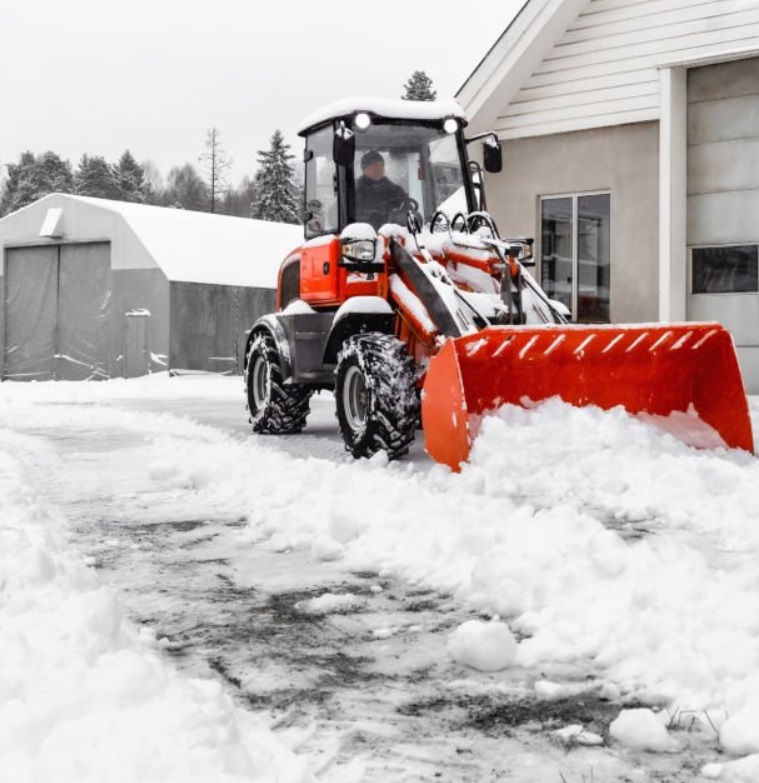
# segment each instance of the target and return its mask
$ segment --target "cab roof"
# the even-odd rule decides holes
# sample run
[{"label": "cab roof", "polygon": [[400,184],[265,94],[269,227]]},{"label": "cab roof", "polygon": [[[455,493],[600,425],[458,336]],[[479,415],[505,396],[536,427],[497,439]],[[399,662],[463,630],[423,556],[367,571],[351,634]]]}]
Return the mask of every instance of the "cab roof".
[{"label": "cab roof", "polygon": [[463,125],[467,125],[467,118],[463,110],[455,100],[421,101],[367,97],[351,97],[330,104],[312,113],[301,122],[298,132],[299,136],[305,136],[311,130],[332,120],[347,118],[359,112],[366,112],[372,115],[386,119],[432,121],[453,117],[459,119]]}]

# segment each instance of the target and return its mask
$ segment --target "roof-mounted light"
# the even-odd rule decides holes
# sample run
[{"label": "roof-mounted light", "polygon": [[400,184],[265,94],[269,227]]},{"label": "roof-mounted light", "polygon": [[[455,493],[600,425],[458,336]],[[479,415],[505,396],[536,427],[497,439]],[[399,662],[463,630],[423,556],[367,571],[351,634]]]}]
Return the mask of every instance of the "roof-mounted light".
[{"label": "roof-mounted light", "polygon": [[368,128],[371,124],[371,118],[369,114],[365,112],[360,112],[355,115],[354,123],[356,127],[360,130],[364,130]]},{"label": "roof-mounted light", "polygon": [[452,117],[447,117],[444,122],[443,127],[444,132],[448,134],[453,134],[457,132],[459,128],[459,124],[458,120]]}]

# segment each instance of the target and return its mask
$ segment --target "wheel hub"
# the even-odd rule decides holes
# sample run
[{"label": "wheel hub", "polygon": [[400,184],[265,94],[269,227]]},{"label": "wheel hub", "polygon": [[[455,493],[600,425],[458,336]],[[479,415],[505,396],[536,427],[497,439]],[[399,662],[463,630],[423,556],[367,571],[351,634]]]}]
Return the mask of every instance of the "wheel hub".
[{"label": "wheel hub", "polygon": [[346,373],[343,389],[343,406],[348,424],[354,432],[365,426],[367,419],[369,395],[362,372],[358,367],[351,366]]}]

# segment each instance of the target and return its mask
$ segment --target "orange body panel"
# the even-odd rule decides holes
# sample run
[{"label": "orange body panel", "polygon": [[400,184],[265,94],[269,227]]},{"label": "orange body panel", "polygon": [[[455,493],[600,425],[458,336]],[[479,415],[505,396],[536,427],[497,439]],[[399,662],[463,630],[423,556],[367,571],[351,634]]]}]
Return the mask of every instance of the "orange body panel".
[{"label": "orange body panel", "polygon": [[340,266],[341,256],[341,245],[338,237],[332,237],[330,241],[326,241],[322,244],[302,247],[300,258],[300,298],[314,308],[339,306],[349,298],[356,296],[374,296],[379,295],[386,279],[385,273],[374,274],[370,280],[368,275],[352,272],[344,266]]},{"label": "orange body panel", "polygon": [[556,396],[576,406],[594,405],[607,410],[620,405],[633,414],[646,414],[688,444],[710,446],[721,445],[753,452],[753,437],[745,392],[730,333],[718,324],[687,323],[666,325],[601,326],[490,327],[474,335],[448,340],[439,354],[430,360],[424,386],[422,414],[426,450],[434,459],[456,470],[468,459],[473,435],[471,418],[505,404],[527,405]]}]

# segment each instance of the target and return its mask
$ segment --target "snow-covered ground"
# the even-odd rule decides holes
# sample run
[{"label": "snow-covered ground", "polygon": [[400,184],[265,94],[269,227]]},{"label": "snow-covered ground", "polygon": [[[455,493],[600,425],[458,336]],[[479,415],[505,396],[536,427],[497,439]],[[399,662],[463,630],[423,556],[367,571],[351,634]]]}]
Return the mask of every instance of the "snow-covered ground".
[{"label": "snow-covered ground", "polygon": [[[755,781],[759,774],[759,460],[742,452],[696,451],[618,411],[576,410],[552,400],[532,411],[509,407],[484,420],[468,466],[457,476],[429,462],[417,446],[408,460],[354,462],[341,450],[327,397],[316,398],[314,421],[302,436],[271,438],[250,435],[242,408],[240,378],[155,376],[147,379],[89,384],[4,384],[0,385],[0,766],[9,781],[309,779],[361,780],[367,769],[334,752],[332,764],[317,763],[314,749],[232,699],[220,682],[177,667],[160,640],[126,616],[124,586],[137,560],[124,559],[126,574],[97,574],[82,554],[140,547],[133,539],[82,529],[82,519],[95,519],[93,498],[108,499],[109,508],[140,506],[147,525],[160,502],[172,504],[182,519],[230,522],[205,554],[221,559],[236,590],[259,588],[252,552],[291,564],[317,582],[326,573],[332,586],[302,597],[296,609],[305,616],[346,618],[375,599],[349,575],[373,575],[377,596],[388,584],[448,598],[458,626],[437,633],[406,617],[367,630],[377,650],[399,655],[399,645],[446,668],[449,690],[510,691],[549,705],[572,699],[610,705],[614,712],[601,732],[582,725],[560,725],[557,743],[573,749],[562,766],[516,750],[504,780],[559,779],[558,768],[569,783],[593,768],[607,780],[647,779],[680,764],[694,778]],[[755,431],[759,431],[759,402],[751,399]]]}]

